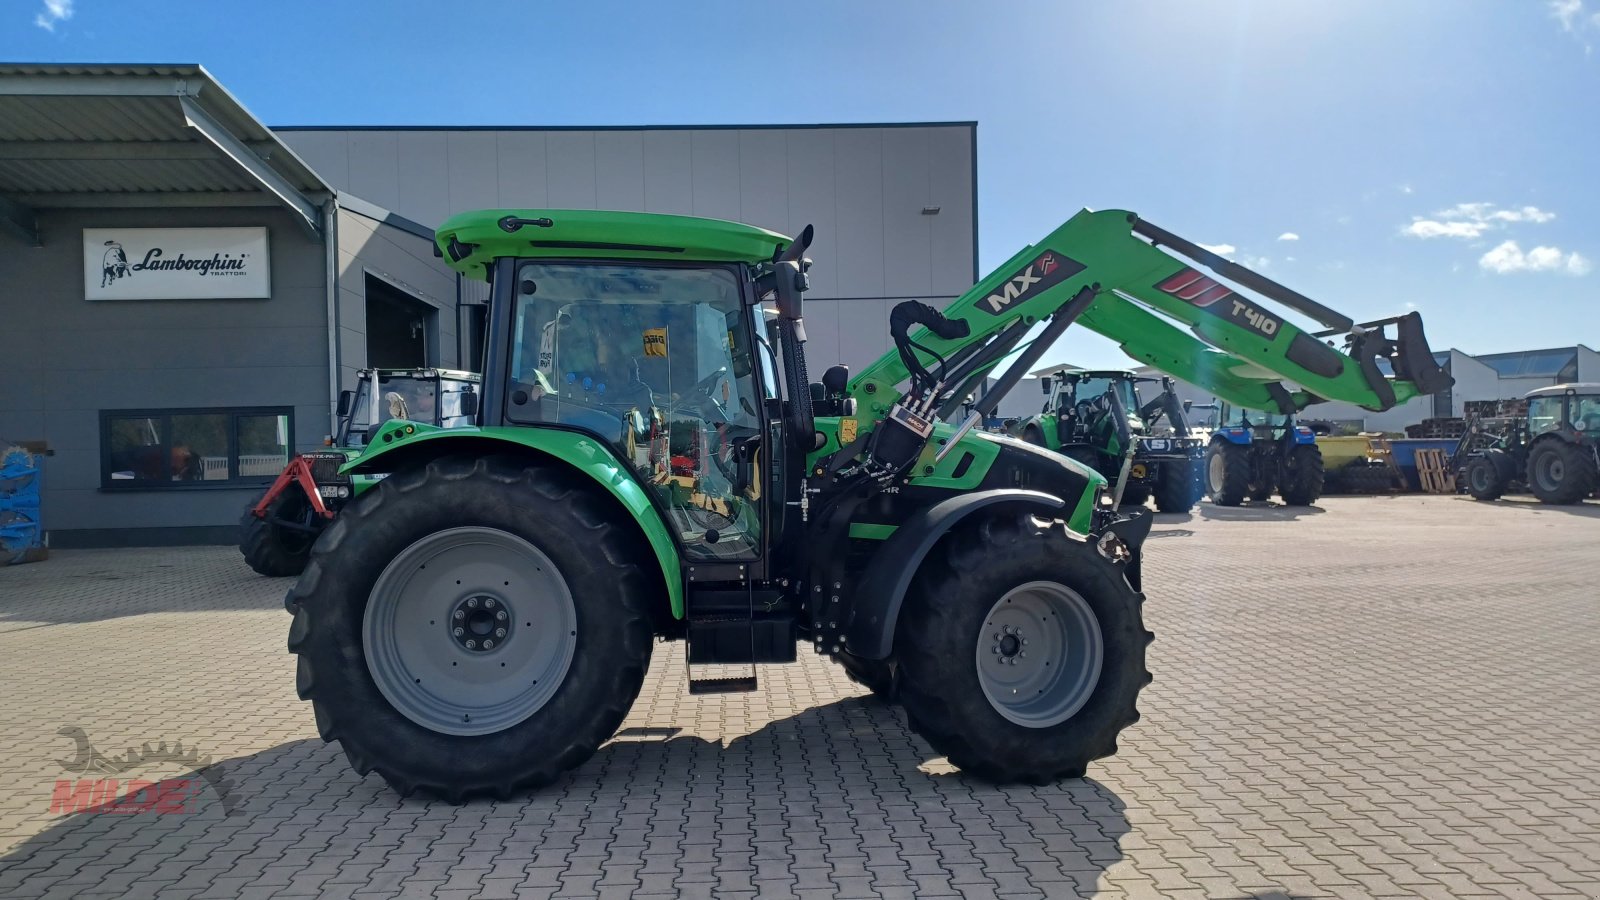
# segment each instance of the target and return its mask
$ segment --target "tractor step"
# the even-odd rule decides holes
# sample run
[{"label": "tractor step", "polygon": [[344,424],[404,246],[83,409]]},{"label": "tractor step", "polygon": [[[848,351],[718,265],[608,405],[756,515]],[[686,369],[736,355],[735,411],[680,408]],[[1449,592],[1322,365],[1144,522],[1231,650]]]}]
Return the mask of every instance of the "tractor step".
[{"label": "tractor step", "polygon": [[755,675],[748,676],[694,679],[689,680],[689,693],[693,695],[723,693],[731,693],[752,692],[758,689],[758,683]]}]

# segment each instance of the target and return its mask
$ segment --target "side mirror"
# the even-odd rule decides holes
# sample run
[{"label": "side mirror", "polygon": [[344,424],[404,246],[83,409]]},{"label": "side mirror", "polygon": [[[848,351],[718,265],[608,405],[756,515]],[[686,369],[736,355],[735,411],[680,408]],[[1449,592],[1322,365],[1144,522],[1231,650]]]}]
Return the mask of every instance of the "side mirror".
[{"label": "side mirror", "polygon": [[1187,413],[1191,410],[1193,405],[1193,401],[1189,399],[1184,399],[1182,402],[1182,408],[1185,413]]},{"label": "side mirror", "polygon": [[459,402],[460,414],[465,417],[469,417],[476,416],[478,409],[478,394],[470,391],[464,391],[459,394]]},{"label": "side mirror", "polygon": [[354,391],[348,390],[342,390],[338,396],[336,411],[337,415],[342,417],[350,414],[354,398]]},{"label": "side mirror", "polygon": [[1053,385],[1053,380],[1050,376],[1045,376],[1040,378],[1043,394],[1048,395],[1052,393]]}]

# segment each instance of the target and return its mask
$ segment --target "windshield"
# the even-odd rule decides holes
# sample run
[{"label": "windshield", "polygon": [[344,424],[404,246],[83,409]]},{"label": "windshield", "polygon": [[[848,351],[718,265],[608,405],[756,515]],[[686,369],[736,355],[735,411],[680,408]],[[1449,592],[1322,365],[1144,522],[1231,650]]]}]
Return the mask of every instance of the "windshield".
[{"label": "windshield", "polygon": [[1077,384],[1075,392],[1075,402],[1080,403],[1094,400],[1110,391],[1114,390],[1121,399],[1126,411],[1132,415],[1137,415],[1139,408],[1139,400],[1133,383],[1127,379],[1096,376],[1082,378]]},{"label": "windshield", "polygon": [[759,406],[750,341],[751,322],[732,269],[696,269],[600,264],[528,263],[518,267],[508,415],[513,421],[555,423],[588,431],[607,440],[633,465],[669,511],[691,556],[717,558],[742,556],[757,547],[760,479],[753,477],[754,448],[760,444]]}]

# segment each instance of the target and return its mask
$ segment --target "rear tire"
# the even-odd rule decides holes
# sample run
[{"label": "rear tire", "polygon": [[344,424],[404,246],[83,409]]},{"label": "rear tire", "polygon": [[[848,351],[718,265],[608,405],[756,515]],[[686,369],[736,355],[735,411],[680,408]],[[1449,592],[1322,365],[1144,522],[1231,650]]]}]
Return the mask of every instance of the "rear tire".
[{"label": "rear tire", "polygon": [[1527,481],[1530,489],[1540,501],[1547,504],[1564,505],[1580,502],[1595,491],[1598,476],[1592,454],[1587,448],[1556,438],[1547,438],[1534,446],[1529,454],[1527,466]]},{"label": "rear tire", "polygon": [[[283,491],[267,506],[265,518],[255,516],[253,511],[259,500],[251,502],[241,518],[239,549],[250,568],[259,574],[270,577],[285,577],[300,575],[308,563],[314,543],[328,521],[314,511],[300,486],[295,483]],[[270,519],[294,521],[316,529],[313,533],[303,532],[273,524]]]},{"label": "rear tire", "polygon": [[1501,476],[1500,466],[1488,456],[1479,456],[1471,459],[1465,468],[1463,475],[1468,493],[1474,498],[1481,501],[1495,501],[1503,495],[1506,486]]},{"label": "rear tire", "polygon": [[1325,472],[1320,448],[1313,444],[1302,444],[1294,447],[1287,458],[1280,489],[1280,496],[1287,505],[1298,506],[1310,506],[1321,496],[1324,485]]},{"label": "rear tire", "polygon": [[1162,512],[1173,513],[1187,513],[1199,502],[1205,491],[1201,460],[1190,460],[1185,462],[1162,462],[1157,478],[1154,494],[1157,509]]},{"label": "rear tire", "polygon": [[[503,798],[550,782],[588,758],[616,730],[639,692],[651,651],[650,607],[662,593],[636,561],[652,558],[612,500],[563,467],[532,465],[511,457],[448,457],[391,476],[350,503],[317,543],[307,570],[285,601],[294,616],[288,647],[298,658],[297,693],[312,703],[322,739],[340,742],[352,766],[362,774],[375,770],[402,795],[418,788],[454,802],[485,795]],[[464,643],[475,634],[501,638],[494,649]],[[483,630],[477,620],[485,609],[494,610]],[[455,635],[456,621],[464,621],[466,634]]]},{"label": "rear tire", "polygon": [[1218,440],[1212,444],[1208,450],[1206,460],[1207,488],[1214,503],[1221,506],[1237,506],[1241,504],[1249,490],[1250,474],[1249,447]]},{"label": "rear tire", "polygon": [[[919,570],[909,592],[896,634],[899,700],[913,729],[964,772],[992,781],[1041,783],[1084,775],[1088,762],[1117,752],[1116,735],[1137,720],[1136,694],[1151,679],[1145,668],[1145,649],[1152,637],[1141,620],[1142,595],[1131,589],[1121,569],[1100,557],[1091,544],[1070,538],[1059,520],[1043,523],[1024,512],[1002,512],[958,527]],[[1034,650],[1032,661],[1019,655]]]}]

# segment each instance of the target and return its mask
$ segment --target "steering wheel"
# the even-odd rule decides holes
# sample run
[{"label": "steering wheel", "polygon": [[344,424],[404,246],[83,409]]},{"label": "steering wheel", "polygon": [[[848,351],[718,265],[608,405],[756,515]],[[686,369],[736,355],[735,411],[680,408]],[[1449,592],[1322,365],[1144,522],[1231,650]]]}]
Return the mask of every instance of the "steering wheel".
[{"label": "steering wheel", "polygon": [[733,418],[715,392],[719,385],[726,383],[728,375],[726,367],[720,367],[700,380],[687,391],[689,406],[705,411],[715,411],[718,420],[713,424],[725,425],[731,423]]}]

